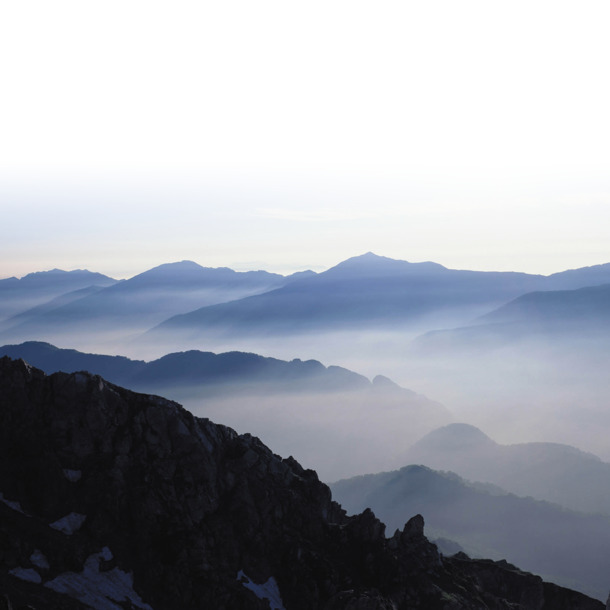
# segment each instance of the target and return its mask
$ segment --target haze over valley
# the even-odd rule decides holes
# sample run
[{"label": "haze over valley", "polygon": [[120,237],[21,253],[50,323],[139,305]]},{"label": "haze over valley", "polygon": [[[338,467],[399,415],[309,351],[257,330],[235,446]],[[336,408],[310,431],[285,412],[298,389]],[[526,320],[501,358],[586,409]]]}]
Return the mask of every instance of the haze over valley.
[{"label": "haze over valley", "polygon": [[[457,271],[432,263],[408,263],[369,253],[351,258],[322,273],[309,272],[289,276],[206,268],[190,262],[166,264],[122,281],[91,276],[89,286],[82,286],[76,274],[55,272],[59,277],[75,277],[67,287],[59,281],[53,289],[44,286],[48,274],[40,274],[40,288],[32,289],[33,277],[0,281],[6,315],[0,323],[0,343],[7,345],[39,340],[59,347],[149,361],[177,352],[192,350],[207,352],[248,352],[282,360],[316,360],[324,364],[343,367],[372,379],[381,374],[401,386],[443,404],[453,420],[471,422],[501,442],[545,441],[570,444],[610,460],[610,453],[603,432],[610,419],[603,399],[609,389],[604,366],[609,325],[606,315],[610,281],[610,265],[602,265],[543,276],[520,273]],[[186,400],[186,389],[179,398]]]},{"label": "haze over valley", "polygon": [[[603,541],[610,512],[610,457],[606,440],[610,415],[607,408],[608,382],[603,362],[607,359],[610,264],[544,276],[504,272],[455,271],[434,263],[410,263],[368,253],[347,260],[326,271],[290,275],[205,268],[191,261],[166,264],[121,281],[90,271],[66,272],[59,270],[0,280],[3,318],[0,322],[0,354],[22,359],[47,373],[87,371],[132,390],[166,396],[185,405],[192,413],[257,436],[277,454],[292,456],[317,471],[323,481],[332,482],[336,497],[348,510],[359,511],[370,505],[392,529],[413,512],[426,513],[431,534],[446,553],[461,549],[472,555],[507,560],[561,584],[602,599],[609,562]],[[543,521],[545,535],[532,536]],[[560,535],[561,530],[573,532],[574,539]]]}]

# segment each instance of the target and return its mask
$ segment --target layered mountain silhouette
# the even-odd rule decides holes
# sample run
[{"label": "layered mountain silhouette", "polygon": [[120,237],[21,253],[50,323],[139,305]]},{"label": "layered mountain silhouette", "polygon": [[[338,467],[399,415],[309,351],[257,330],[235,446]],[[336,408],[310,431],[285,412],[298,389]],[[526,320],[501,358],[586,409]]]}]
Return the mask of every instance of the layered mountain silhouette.
[{"label": "layered mountain silhouette", "polygon": [[93,287],[108,287],[119,282],[102,274],[84,270],[66,271],[55,269],[50,271],[31,273],[19,279],[14,277],[0,280],[0,325],[5,326],[5,319],[68,293]]},{"label": "layered mountain silhouette", "polygon": [[327,610],[411,608],[444,609],[602,610],[603,603],[552,584],[503,562],[442,557],[423,534],[423,518],[416,514],[390,538],[385,538],[385,526],[368,510],[349,518],[312,471],[303,469],[293,458],[282,459],[253,437],[193,416],[175,403],[155,396],[136,394],[87,373],[46,375],[23,361],[0,358],[0,592],[5,608],[28,607],[35,610],[101,608],[110,610],[137,609]]},{"label": "layered mountain silhouette", "polygon": [[39,342],[0,346],[0,355],[24,359],[48,373],[86,371],[102,375],[111,381],[139,391],[159,393],[181,401],[193,412],[230,425],[240,431],[257,433],[274,451],[289,453],[316,467],[325,481],[390,467],[398,450],[439,426],[452,421],[452,414],[441,404],[400,386],[380,375],[372,380],[341,367],[323,365],[317,361],[286,361],[243,352],[216,353],[195,351],[173,353],[150,362],[132,360],[119,356],[88,354]]},{"label": "layered mountain silhouette", "polygon": [[237,272],[227,268],[205,268],[189,260],[159,266],[102,290],[83,295],[79,298],[70,298],[67,302],[57,301],[48,304],[43,308],[32,309],[11,320],[5,321],[2,337],[24,339],[56,338],[67,332],[85,332],[90,334],[121,331],[131,333],[144,331],[168,317],[178,313],[183,313],[202,306],[236,299],[266,291],[284,284],[291,279],[263,271]]},{"label": "layered mountain silhouette", "polygon": [[[524,294],[536,291],[576,289],[610,282],[610,265],[601,265],[545,276],[508,272],[481,272],[448,269],[433,262],[411,263],[367,253],[347,260],[320,274],[305,272],[286,277],[262,271],[237,272],[227,268],[206,268],[190,261],[165,264],[120,282],[87,271],[69,272],[53,271],[0,281],[0,295],[4,297],[0,309],[3,341],[41,340],[58,341],[67,333],[91,335],[109,333],[126,336],[151,329],[145,341],[155,341],[169,335],[196,342],[207,337],[257,335],[363,328],[427,328],[455,326],[466,323]],[[80,294],[76,291],[96,285],[104,289]]]},{"label": "layered mountain silhouette", "polygon": [[400,463],[422,464],[436,470],[452,471],[469,480],[491,483],[520,496],[531,496],[537,499],[556,503],[573,510],[610,515],[610,464],[591,454],[563,444],[537,442],[502,445],[495,442],[477,428],[468,424],[453,423],[431,432],[399,456]]},{"label": "layered mountain silhouette", "polygon": [[482,308],[501,303],[538,285],[540,278],[523,274],[485,273],[449,270],[435,263],[412,263],[385,258],[369,253],[345,261],[327,271],[266,293],[230,303],[202,308],[167,320],[152,332],[153,336],[167,332],[189,334],[241,333],[292,332],[345,328],[363,323],[372,328],[399,324],[412,324],[432,315],[452,315],[466,307],[469,315]]},{"label": "layered mountain silhouette", "polygon": [[369,507],[392,529],[404,521],[404,516],[415,511],[425,515],[430,534],[457,542],[468,554],[508,560],[560,584],[565,584],[599,598],[606,599],[610,566],[610,517],[568,511],[557,505],[509,494],[496,487],[474,485],[452,473],[438,472],[422,466],[405,466],[397,471],[361,476],[331,484],[333,495],[349,512],[357,512]]},{"label": "layered mountain silhouette", "polygon": [[602,327],[607,330],[610,325],[610,284],[602,285],[570,290],[529,293],[480,318],[480,322],[494,324],[508,323],[512,324],[519,323],[556,330],[561,327],[580,330],[589,325],[593,325],[598,329]]},{"label": "layered mountain silhouette", "polygon": [[555,274],[549,277],[509,272],[482,272],[448,269],[436,263],[412,263],[387,258],[368,253],[347,260],[324,272],[263,294],[232,302],[206,307],[168,319],[149,333],[149,339],[172,333],[193,339],[240,333],[285,333],[360,327],[377,328],[441,324],[446,325],[460,321],[465,322],[525,293],[535,290],[547,290],[558,286],[574,288],[593,283],[610,282],[610,265]]},{"label": "layered mountain silhouette", "polygon": [[[86,271],[86,284],[64,293],[66,286],[53,280],[82,273],[51,272],[8,282],[54,284],[53,295],[27,311],[15,312],[7,329],[0,326],[0,343],[20,343],[26,339],[42,340],[91,352],[142,354],[148,358],[189,349],[208,352],[258,352],[289,359],[303,354],[365,372],[371,377],[382,372],[451,406],[461,419],[473,422],[496,434],[491,422],[508,432],[504,438],[518,439],[522,429],[540,428],[543,440],[559,440],[590,449],[609,460],[601,432],[610,422],[602,400],[610,388],[603,362],[608,353],[604,318],[606,286],[610,285],[610,264],[572,270],[546,277],[515,273],[494,273],[452,270],[434,263],[411,263],[368,254],[349,259],[321,274],[308,273],[285,277],[263,272],[238,273],[229,269],[208,269],[187,261],[163,265],[135,277],[107,287],[91,284],[92,279]],[[185,356],[173,356],[159,367],[180,374],[185,369],[179,385],[157,373],[146,380],[144,371],[116,381],[144,390],[166,393],[199,410],[202,406],[194,401]],[[393,422],[407,437],[397,452],[433,428],[451,421],[448,417],[428,422],[432,427],[417,427],[434,409],[422,408],[410,427],[400,419],[408,410],[403,409]],[[238,363],[237,356],[225,356],[227,369],[234,369],[222,391],[233,396],[244,386],[236,371],[246,376],[247,393],[254,394],[246,369],[263,367],[263,363]],[[375,403],[406,402],[405,390],[395,390],[396,400],[378,386],[361,391],[359,422]],[[266,405],[259,399],[259,411],[274,415],[281,409],[276,373]],[[476,325],[428,334],[409,345],[408,340],[416,331],[451,326],[475,320]],[[222,386],[208,381],[202,391],[201,372],[194,383],[200,398]],[[223,406],[236,427],[243,413],[232,404]],[[355,402],[352,390],[349,400],[332,399],[334,410]],[[312,435],[324,428],[321,411]],[[155,331],[139,334],[168,317]],[[296,385],[288,372],[284,388]],[[200,308],[214,299],[230,301]],[[376,462],[376,468],[388,469],[393,464]],[[309,401],[301,409],[317,412]],[[355,426],[347,436],[355,443]],[[281,439],[279,423],[273,438]],[[350,422],[354,412],[341,414]],[[308,393],[317,384],[306,382]],[[207,409],[221,408],[218,400]],[[326,389],[320,377],[319,388]]]},{"label": "layered mountain silhouette", "polygon": [[523,295],[473,321],[471,325],[459,328],[429,332],[416,340],[416,347],[426,352],[437,350],[457,350],[466,351],[495,349],[520,342],[542,341],[556,343],[569,341],[577,344],[605,342],[610,332],[610,283],[571,290],[530,292]]},{"label": "layered mountain silhouette", "polygon": [[298,392],[304,390],[319,392],[369,389],[372,385],[366,377],[337,366],[326,367],[316,360],[302,361],[298,359],[286,361],[250,353],[236,352],[218,354],[193,350],[170,354],[149,362],[117,356],[84,353],[76,350],[58,348],[46,342],[26,342],[19,345],[7,345],[0,347],[0,355],[24,359],[48,373],[86,371],[101,375],[113,382],[139,390],[153,392],[162,388],[167,391],[196,387],[207,395],[220,392],[232,394],[244,392]]},{"label": "layered mountain silhouette", "polygon": [[594,286],[610,283],[610,263],[595,265],[581,268],[568,270],[547,276],[545,289],[557,291],[564,290],[571,290],[585,287]]}]

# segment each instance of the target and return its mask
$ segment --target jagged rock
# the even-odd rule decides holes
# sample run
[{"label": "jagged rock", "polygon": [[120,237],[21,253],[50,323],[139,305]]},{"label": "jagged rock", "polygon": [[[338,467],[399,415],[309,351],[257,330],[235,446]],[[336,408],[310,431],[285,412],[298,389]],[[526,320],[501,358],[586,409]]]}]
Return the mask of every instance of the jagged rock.
[{"label": "jagged rock", "polygon": [[348,610],[518,608],[531,609],[603,609],[602,603],[544,582],[507,564],[476,561],[461,556],[444,560],[423,534],[423,517],[414,517],[390,539],[385,538],[385,527],[370,510],[350,518],[331,498],[329,488],[291,458],[281,459],[254,437],[193,416],[177,404],[158,397],[133,393],[86,373],[46,375],[23,362],[2,358],[0,364],[0,591],[8,607],[29,604],[38,610],[96,608],[154,610],[214,608],[222,609]]}]

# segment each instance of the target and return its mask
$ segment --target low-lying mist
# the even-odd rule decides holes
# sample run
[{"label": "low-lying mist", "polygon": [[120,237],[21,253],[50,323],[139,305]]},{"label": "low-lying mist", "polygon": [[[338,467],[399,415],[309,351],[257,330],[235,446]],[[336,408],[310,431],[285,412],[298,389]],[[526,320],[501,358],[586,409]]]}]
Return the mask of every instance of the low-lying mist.
[{"label": "low-lying mist", "polygon": [[[610,411],[607,407],[610,394],[610,377],[606,374],[607,348],[603,338],[590,340],[572,335],[521,337],[510,342],[487,345],[424,347],[416,339],[418,329],[402,330],[371,331],[366,330],[320,333],[290,336],[234,337],[210,337],[205,341],[193,341],[192,346],[213,351],[244,350],[284,359],[311,358],[345,367],[370,377],[381,373],[401,385],[444,403],[457,420],[469,422],[485,430],[500,442],[549,441],[571,444],[610,460],[610,450],[604,432],[610,423]],[[126,353],[145,358],[148,352],[158,354],[170,347],[163,344],[145,346],[134,344],[126,348]]]},{"label": "low-lying mist", "polygon": [[[610,449],[604,432],[610,424],[608,401],[610,394],[610,379],[607,374],[607,350],[604,334],[596,338],[567,335],[518,336],[502,342],[437,342],[432,344],[417,338],[420,328],[375,330],[357,329],[339,332],[317,332],[290,335],[242,336],[210,336],[190,341],[169,337],[167,341],[142,341],[137,329],[110,332],[103,327],[89,326],[87,332],[48,329],[40,338],[58,346],[92,352],[124,355],[135,359],[150,360],[171,352],[192,349],[217,352],[244,351],[287,360],[296,358],[318,360],[328,365],[339,365],[371,378],[377,375],[387,376],[400,385],[444,404],[456,420],[474,424],[502,443],[545,441],[570,444],[610,461]],[[225,412],[235,414],[229,423],[221,412],[217,420],[247,431],[236,414],[239,410],[237,405]],[[314,398],[293,409],[306,409],[316,410]],[[253,420],[257,433],[264,437],[262,426]],[[286,397],[286,404],[298,402],[296,397]],[[187,401],[200,408],[192,394]],[[372,465],[362,472],[372,472]]]},{"label": "low-lying mist", "polygon": [[340,392],[310,391],[278,393],[271,388],[241,389],[229,388],[224,392],[220,386],[212,395],[196,388],[173,389],[168,393],[195,414],[229,426],[241,433],[250,433],[257,436],[277,454],[286,457],[291,455],[306,467],[316,470],[321,480],[330,481],[358,474],[386,469],[396,460],[396,456],[426,433],[453,420],[450,413],[441,405],[397,387],[380,387],[378,383],[362,391],[346,391]]}]

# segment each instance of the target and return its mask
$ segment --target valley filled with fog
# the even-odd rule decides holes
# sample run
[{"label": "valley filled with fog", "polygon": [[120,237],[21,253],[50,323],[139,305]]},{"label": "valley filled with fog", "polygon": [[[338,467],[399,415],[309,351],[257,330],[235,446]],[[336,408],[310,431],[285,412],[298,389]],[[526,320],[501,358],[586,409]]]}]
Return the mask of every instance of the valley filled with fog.
[{"label": "valley filled with fog", "polygon": [[188,261],[163,265],[120,282],[92,271],[48,271],[0,281],[0,354],[22,359],[46,372],[87,370],[123,387],[176,400],[195,414],[257,436],[277,454],[295,457],[304,467],[314,469],[348,511],[360,511],[369,506],[393,529],[420,511],[443,550],[507,560],[554,581],[602,599],[610,584],[610,447],[608,443],[610,379],[607,373],[610,340],[610,263],[546,276],[521,273],[451,270],[435,263],[409,263],[367,253],[347,260],[322,273],[304,272],[286,276],[265,272],[237,272],[227,268],[207,268]]}]

